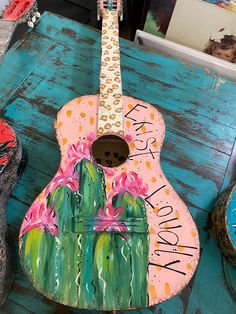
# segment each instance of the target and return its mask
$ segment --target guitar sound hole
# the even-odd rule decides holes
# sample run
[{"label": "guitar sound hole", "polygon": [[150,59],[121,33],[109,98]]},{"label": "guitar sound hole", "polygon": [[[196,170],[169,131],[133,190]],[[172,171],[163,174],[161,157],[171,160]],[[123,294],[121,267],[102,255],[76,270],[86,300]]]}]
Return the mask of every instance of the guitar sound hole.
[{"label": "guitar sound hole", "polygon": [[128,145],[125,140],[118,136],[112,135],[106,135],[100,137],[92,143],[92,155],[95,161],[99,164],[103,166],[110,167],[116,167],[124,163],[127,159],[129,155],[129,149]]}]

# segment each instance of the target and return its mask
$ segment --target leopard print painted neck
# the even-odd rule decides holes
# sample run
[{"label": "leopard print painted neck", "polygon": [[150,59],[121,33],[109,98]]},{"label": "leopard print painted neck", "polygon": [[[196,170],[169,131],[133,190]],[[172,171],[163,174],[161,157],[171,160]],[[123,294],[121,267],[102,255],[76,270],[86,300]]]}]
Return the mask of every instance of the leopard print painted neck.
[{"label": "leopard print painted neck", "polygon": [[121,81],[120,60],[119,39],[118,28],[118,11],[104,11],[103,15],[102,36],[102,52],[101,61],[100,84],[99,112],[98,117],[98,126],[97,133],[99,136],[107,134],[114,134],[123,136],[123,119],[122,86]]}]

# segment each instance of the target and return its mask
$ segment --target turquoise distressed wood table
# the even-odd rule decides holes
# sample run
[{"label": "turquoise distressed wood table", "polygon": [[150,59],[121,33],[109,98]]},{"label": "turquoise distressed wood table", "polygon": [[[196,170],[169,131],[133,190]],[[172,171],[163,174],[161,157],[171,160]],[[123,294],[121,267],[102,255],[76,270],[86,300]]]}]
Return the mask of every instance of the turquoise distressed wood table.
[{"label": "turquoise distressed wood table", "polygon": [[[230,266],[222,256],[209,232],[209,215],[219,192],[226,187],[235,177],[236,148],[235,144],[236,128],[236,84],[200,68],[135,47],[131,42],[121,40],[121,57],[124,94],[139,98],[156,105],[164,116],[167,128],[164,148],[162,152],[162,166],[168,178],[175,189],[186,202],[199,228],[201,244],[201,259],[195,278],[180,294],[155,308],[133,311],[133,313],[204,314],[220,313],[231,314],[236,312],[236,269]],[[12,252],[16,251],[19,227],[27,209],[37,195],[48,183],[58,168],[59,160],[59,149],[56,142],[53,124],[56,113],[60,107],[71,99],[86,94],[94,94],[98,93],[100,52],[100,33],[88,27],[46,12],[36,30],[28,32],[8,53],[0,69],[1,84],[0,89],[0,106],[1,116],[13,126],[28,152],[28,164],[22,177],[8,202],[9,235],[14,239],[15,247]],[[48,300],[34,290],[22,271],[17,257],[17,271],[14,285],[10,293],[6,304],[0,313],[89,313],[64,307]]]}]

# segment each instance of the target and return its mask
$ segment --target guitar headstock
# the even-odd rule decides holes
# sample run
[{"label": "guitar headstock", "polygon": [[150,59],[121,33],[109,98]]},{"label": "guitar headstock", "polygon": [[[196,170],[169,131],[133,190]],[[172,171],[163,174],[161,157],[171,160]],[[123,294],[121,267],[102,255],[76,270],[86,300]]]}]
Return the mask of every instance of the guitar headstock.
[{"label": "guitar headstock", "polygon": [[40,17],[40,13],[38,12],[36,0],[1,0],[0,7],[0,19],[8,21],[12,21],[20,23],[21,22],[28,21],[28,26],[33,27],[36,22]]},{"label": "guitar headstock", "polygon": [[116,11],[119,13],[120,19],[121,20],[123,20],[123,1],[121,0],[98,0],[97,3],[97,17],[99,21],[100,19],[100,18],[103,14],[104,11]]}]

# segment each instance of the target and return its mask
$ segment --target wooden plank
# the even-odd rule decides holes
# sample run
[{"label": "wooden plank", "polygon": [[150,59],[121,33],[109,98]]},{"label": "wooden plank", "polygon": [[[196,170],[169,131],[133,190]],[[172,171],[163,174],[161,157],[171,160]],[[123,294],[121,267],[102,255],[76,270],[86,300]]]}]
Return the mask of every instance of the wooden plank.
[{"label": "wooden plank", "polygon": [[[236,268],[230,265],[222,255],[216,244],[215,240],[211,238],[210,234],[207,235],[208,241],[203,250],[198,269],[195,279],[193,288],[191,292],[187,314],[194,313],[221,313],[222,311],[227,314],[234,313],[233,308],[235,311],[236,305],[236,297],[235,299],[236,287],[235,281],[236,275]],[[220,191],[222,191],[229,186],[232,181],[235,180],[236,152],[236,145],[234,145],[227,167]],[[213,300],[214,296],[218,295],[221,298],[217,298],[216,305]],[[215,292],[210,295],[211,301],[209,298],[209,290]],[[213,258],[214,260],[214,264],[212,264]]]},{"label": "wooden plank", "polygon": [[52,305],[50,301],[49,301],[44,297],[35,291],[36,290],[31,287],[31,285],[27,279],[21,274],[17,272],[16,275],[15,282],[12,290],[9,296],[9,300],[14,300],[18,304],[23,307],[27,308],[30,311],[34,313],[50,313],[52,309]]},{"label": "wooden plank", "polygon": [[223,179],[224,174],[229,158],[228,156],[201,144],[192,141],[173,133],[167,131],[162,154],[161,155],[163,161],[161,162],[164,172],[177,191],[183,198],[186,201],[194,205],[209,211],[211,211]]},{"label": "wooden plank", "polygon": [[[50,40],[46,37],[39,39],[35,32],[30,31],[23,36],[22,41],[16,42],[12,49],[9,50],[5,56],[3,61],[0,66],[1,78],[1,82],[5,83],[0,85],[0,109],[7,100],[27,77],[32,71],[39,61],[39,60],[44,58],[46,53],[49,49],[53,50],[52,44]],[[37,52],[40,51],[40,53]]]},{"label": "wooden plank", "polygon": [[223,267],[227,268],[229,271],[229,267],[226,261],[224,266],[222,257],[221,253],[216,245],[215,241],[211,238],[208,242],[204,249],[202,253],[200,262],[194,282],[190,299],[188,305],[188,309],[186,314],[190,314],[195,313],[204,314],[221,313],[230,314],[235,313],[235,289],[234,292],[234,299],[228,289],[226,282],[228,280],[232,281],[236,274],[236,268],[230,268],[231,274],[231,279],[229,279],[229,275],[225,278]]},{"label": "wooden plank", "polygon": [[19,305],[13,301],[7,300],[3,307],[1,309],[1,313],[4,314],[16,314],[14,313],[21,314],[29,314],[34,313]]}]

